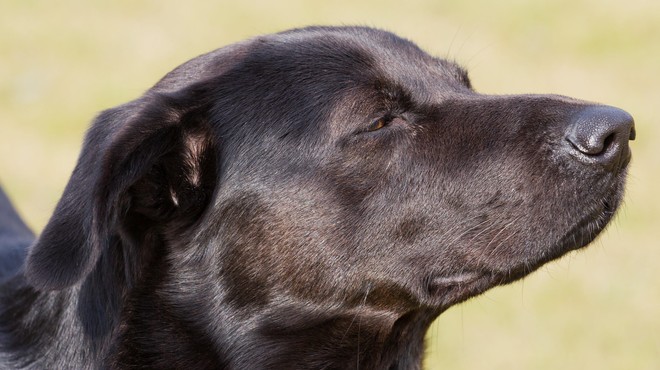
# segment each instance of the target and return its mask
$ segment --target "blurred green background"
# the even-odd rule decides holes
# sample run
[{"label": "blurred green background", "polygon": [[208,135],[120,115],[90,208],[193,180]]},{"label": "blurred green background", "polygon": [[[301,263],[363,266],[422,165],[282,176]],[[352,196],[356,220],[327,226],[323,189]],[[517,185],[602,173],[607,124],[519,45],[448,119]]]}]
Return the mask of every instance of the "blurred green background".
[{"label": "blurred green background", "polygon": [[356,24],[382,27],[409,38],[433,54],[456,60],[468,68],[475,88],[483,93],[556,93],[614,105],[630,111],[636,120],[638,138],[632,145],[634,154],[625,206],[607,232],[588,249],[565,257],[518,283],[496,289],[446,312],[430,329],[426,369],[660,369],[660,194],[656,186],[660,177],[659,129],[660,85],[660,0],[468,1],[436,1],[342,0],[319,2],[298,0],[276,1],[166,1],[0,0],[0,179],[34,230],[40,230],[48,219],[74,165],[85,129],[96,112],[135,98],[175,66],[196,55],[250,36],[312,24]]}]

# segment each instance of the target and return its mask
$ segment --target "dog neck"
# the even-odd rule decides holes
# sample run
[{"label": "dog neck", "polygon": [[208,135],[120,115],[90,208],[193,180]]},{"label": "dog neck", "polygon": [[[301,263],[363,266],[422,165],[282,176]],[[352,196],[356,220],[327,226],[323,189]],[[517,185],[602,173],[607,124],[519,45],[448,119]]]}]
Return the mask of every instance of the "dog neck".
[{"label": "dog neck", "polygon": [[211,298],[214,293],[212,286],[180,285],[175,295],[171,282],[185,280],[172,273],[169,285],[163,275],[169,275],[164,259],[156,262],[140,283],[128,288],[109,278],[108,271],[95,270],[83,283],[60,291],[45,292],[34,289],[20,276],[0,288],[1,300],[6,305],[0,309],[0,364],[8,364],[10,368],[130,368],[261,369],[421,369],[425,333],[438,312],[419,310],[396,315],[376,309],[368,304],[358,305],[347,310],[303,302],[240,309]]},{"label": "dog neck", "polygon": [[294,305],[285,307],[272,308],[241,315],[226,307],[223,313],[201,304],[199,310],[177,307],[158,298],[159,294],[147,295],[140,294],[140,305],[158,307],[158,313],[131,308],[132,316],[128,320],[119,340],[119,349],[112,358],[113,367],[159,368],[163,367],[182,368],[186,366],[203,369],[421,369],[425,334],[431,321],[435,316],[426,312],[412,312],[396,320],[366,308],[343,313],[330,311],[322,312],[313,308]]},{"label": "dog neck", "polygon": [[215,281],[208,275],[216,271],[209,266],[186,269],[161,263],[152,266],[152,271],[158,271],[157,276],[145,276],[143,286],[136,286],[128,298],[122,317],[122,330],[118,339],[118,349],[108,358],[113,367],[159,367],[213,369],[421,369],[425,334],[431,322],[437,315],[436,310],[426,309],[396,313],[381,309],[366,299],[358,299],[348,307],[339,307],[294,297],[281,298],[276,302],[241,303],[223,298],[224,286],[208,283]]}]

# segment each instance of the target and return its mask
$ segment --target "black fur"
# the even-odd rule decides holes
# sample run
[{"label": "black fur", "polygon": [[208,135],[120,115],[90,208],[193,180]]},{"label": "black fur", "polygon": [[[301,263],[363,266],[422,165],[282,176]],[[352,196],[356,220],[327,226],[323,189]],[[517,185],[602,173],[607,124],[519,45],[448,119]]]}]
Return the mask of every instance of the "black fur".
[{"label": "black fur", "polygon": [[[90,128],[78,164],[51,219],[22,262],[33,236],[16,215],[4,195],[0,193],[0,253],[4,256],[0,268],[0,367],[33,369],[134,368],[181,369],[418,369],[421,365],[425,331],[442,310],[495,286],[521,278],[544,263],[589,243],[606,225],[620,202],[629,154],[627,144],[633,121],[622,111],[552,95],[490,96],[475,93],[464,70],[451,62],[429,56],[412,43],[384,31],[355,27],[314,27],[260,37],[205,54],[177,68],[139,99],[101,113]],[[598,113],[618,126],[595,139],[574,126]]]}]

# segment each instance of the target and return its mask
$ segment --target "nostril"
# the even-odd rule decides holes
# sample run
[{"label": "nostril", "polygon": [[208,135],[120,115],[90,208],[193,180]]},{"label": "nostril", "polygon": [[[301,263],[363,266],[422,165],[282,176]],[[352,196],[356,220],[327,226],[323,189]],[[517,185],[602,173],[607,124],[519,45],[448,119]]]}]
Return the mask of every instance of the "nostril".
[{"label": "nostril", "polygon": [[604,135],[600,135],[592,133],[588,133],[581,138],[578,133],[573,132],[573,133],[566,136],[566,140],[570,143],[573,148],[583,154],[590,156],[597,156],[602,154],[607,151],[615,140],[617,136],[617,132],[610,133],[603,138]]},{"label": "nostril", "polygon": [[571,144],[572,148],[576,150],[582,154],[589,156],[597,156],[601,154],[606,151],[608,147],[614,140],[615,134],[611,134],[603,140],[582,140],[575,135],[570,135],[565,138]]},{"label": "nostril", "polygon": [[605,152],[607,152],[614,142],[617,135],[616,133],[613,133],[606,137],[604,141],[601,149],[599,153],[598,153],[595,155],[601,154]]},{"label": "nostril", "polygon": [[565,138],[570,144],[571,149],[579,160],[589,163],[599,163],[606,166],[616,165],[621,162],[622,157],[629,156],[628,141],[635,139],[634,120],[627,112],[617,108],[606,106],[590,106],[583,109],[570,119]]}]

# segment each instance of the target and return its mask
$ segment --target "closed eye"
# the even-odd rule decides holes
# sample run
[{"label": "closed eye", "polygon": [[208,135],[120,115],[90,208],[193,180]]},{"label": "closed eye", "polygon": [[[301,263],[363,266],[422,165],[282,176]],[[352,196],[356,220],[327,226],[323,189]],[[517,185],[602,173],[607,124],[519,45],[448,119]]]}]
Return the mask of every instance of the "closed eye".
[{"label": "closed eye", "polygon": [[387,117],[382,117],[373,122],[368,128],[367,131],[371,132],[379,130],[385,127],[392,121],[392,117],[386,116]]},{"label": "closed eye", "polygon": [[[390,114],[386,114],[374,120],[369,124],[361,128],[354,132],[354,135],[371,134],[378,134],[379,137],[382,130],[383,133],[392,132],[399,131],[404,128],[409,127],[407,120],[399,115]],[[374,136],[372,135],[366,135],[369,136]]]}]

